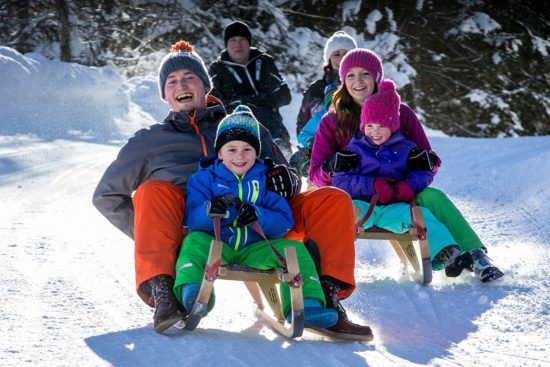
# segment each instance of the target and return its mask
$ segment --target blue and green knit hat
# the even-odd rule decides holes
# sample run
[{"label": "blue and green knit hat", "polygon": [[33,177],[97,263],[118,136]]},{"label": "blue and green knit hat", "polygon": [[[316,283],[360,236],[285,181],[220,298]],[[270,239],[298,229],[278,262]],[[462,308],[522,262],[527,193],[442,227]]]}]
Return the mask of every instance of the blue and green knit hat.
[{"label": "blue and green knit hat", "polygon": [[215,142],[215,152],[218,153],[222,146],[228,142],[235,140],[243,141],[251,145],[255,150],[258,157],[260,153],[260,135],[258,122],[249,107],[245,105],[239,105],[233,112],[233,113],[225,117],[219,124],[217,130]]}]

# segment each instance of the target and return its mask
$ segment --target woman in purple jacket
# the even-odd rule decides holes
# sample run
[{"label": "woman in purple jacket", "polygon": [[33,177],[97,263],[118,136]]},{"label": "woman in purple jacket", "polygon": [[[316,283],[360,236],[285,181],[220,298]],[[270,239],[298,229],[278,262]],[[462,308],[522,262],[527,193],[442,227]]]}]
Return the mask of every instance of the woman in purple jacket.
[{"label": "woman in purple jacket", "polygon": [[[433,181],[433,172],[429,170],[418,170],[409,163],[409,157],[416,144],[405,138],[399,130],[399,116],[400,98],[396,91],[395,84],[390,80],[384,80],[378,84],[378,93],[366,98],[361,111],[361,121],[359,130],[352,138],[348,146],[349,151],[358,155],[360,164],[348,171],[335,173],[333,177],[333,184],[349,193],[354,200],[354,205],[359,206],[364,214],[372,204],[368,203],[376,193],[379,197],[378,202],[384,205],[376,205],[364,228],[375,226],[399,233],[405,232],[412,226],[408,202],[414,199],[415,194],[426,188]],[[450,277],[458,277],[464,269],[473,267],[473,251],[463,252],[445,226],[435,218],[428,209],[422,208],[427,229],[430,235],[429,247],[434,269],[438,269],[445,265],[445,274]],[[500,271],[486,259],[487,267],[480,273],[482,278],[494,277]]]},{"label": "woman in purple jacket", "polygon": [[[332,185],[332,177],[334,173],[347,171],[357,166],[359,159],[358,155],[345,150],[359,126],[361,109],[366,98],[378,92],[378,85],[383,78],[382,62],[374,52],[366,49],[354,49],[346,54],[342,60],[339,71],[342,84],[334,94],[331,111],[325,115],[321,121],[314,140],[309,173],[311,181],[319,187]],[[474,266],[468,270],[481,270],[486,266],[485,257],[486,248],[460,212],[444,193],[436,189],[428,187],[415,194],[416,204],[428,208],[440,222],[444,224],[463,251],[478,249],[475,253]],[[433,167],[431,147],[419,121],[413,111],[407,105],[399,104],[399,130],[404,137],[414,142],[416,146],[425,150],[420,156],[428,159],[418,161],[414,159],[410,162],[420,168]],[[484,279],[488,281],[502,276],[498,274]]]}]

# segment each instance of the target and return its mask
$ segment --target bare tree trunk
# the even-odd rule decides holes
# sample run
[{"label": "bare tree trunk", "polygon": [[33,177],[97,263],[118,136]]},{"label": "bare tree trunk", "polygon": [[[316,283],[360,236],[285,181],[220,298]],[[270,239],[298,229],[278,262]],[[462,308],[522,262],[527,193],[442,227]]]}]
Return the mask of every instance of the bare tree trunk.
[{"label": "bare tree trunk", "polygon": [[60,61],[71,61],[70,33],[69,14],[67,4],[65,0],[56,0],[55,3],[57,12],[59,16],[60,23],[59,24],[60,48]]}]

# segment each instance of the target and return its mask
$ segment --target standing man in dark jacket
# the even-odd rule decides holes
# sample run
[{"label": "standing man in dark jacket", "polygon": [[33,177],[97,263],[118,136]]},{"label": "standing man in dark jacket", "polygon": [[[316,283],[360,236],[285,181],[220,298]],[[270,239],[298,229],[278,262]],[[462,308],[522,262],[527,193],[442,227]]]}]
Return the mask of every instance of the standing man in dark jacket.
[{"label": "standing man in dark jacket", "polygon": [[290,137],[278,109],[290,103],[291,95],[287,84],[280,74],[272,57],[266,53],[250,46],[252,37],[249,27],[244,23],[237,21],[228,25],[224,30],[224,40],[226,49],[222,51],[218,59],[210,65],[209,71],[213,84],[212,94],[221,100],[229,113],[240,104],[245,104],[249,106],[261,124],[267,128],[278,145],[290,155],[291,151]]},{"label": "standing man in dark jacket", "polygon": [[[186,317],[185,313],[173,292],[176,257],[186,232],[182,227],[186,196],[187,180],[198,168],[200,158],[214,154],[214,142],[219,121],[226,115],[223,105],[210,95],[211,81],[202,59],[186,41],[180,41],[172,46],[171,51],[163,59],[159,68],[159,90],[161,97],[172,109],[164,121],[139,131],[122,147],[116,158],[107,168],[94,193],[93,204],[110,222],[135,241],[135,269],[137,293],[149,306],[156,308],[153,319],[155,330],[160,333]],[[349,296],[355,288],[354,269],[355,263],[353,206],[348,194],[332,186],[299,193],[299,176],[288,167],[285,159],[265,128],[260,126],[261,145],[260,158],[270,157],[278,163],[267,171],[266,188],[286,198],[293,212],[294,226],[284,238],[315,243],[319,253],[321,282],[327,300],[331,300],[329,307],[335,308],[339,316],[337,324],[327,331],[336,333],[372,336],[371,328],[351,322],[339,301]]]}]

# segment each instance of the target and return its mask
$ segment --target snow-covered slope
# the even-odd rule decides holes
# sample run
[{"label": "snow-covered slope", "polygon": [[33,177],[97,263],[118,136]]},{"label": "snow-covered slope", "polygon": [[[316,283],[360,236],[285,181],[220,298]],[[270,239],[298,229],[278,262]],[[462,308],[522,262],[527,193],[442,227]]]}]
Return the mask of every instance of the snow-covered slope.
[{"label": "snow-covered slope", "polygon": [[[420,365],[459,366],[550,366],[550,278],[548,274],[550,226],[550,137],[503,139],[464,139],[431,137],[435,149],[445,162],[432,185],[445,191],[463,212],[489,249],[491,258],[507,275],[496,284],[482,284],[468,273],[453,281],[436,274],[432,286],[422,287],[400,276],[398,261],[389,244],[379,241],[357,242],[357,291],[344,303],[353,319],[372,325],[376,339],[369,344],[329,342],[310,333],[297,340],[286,340],[263,326],[252,315],[252,302],[241,283],[217,282],[217,305],[196,331],[178,336],[160,336],[152,330],[152,312],[134,293],[133,243],[105,220],[91,205],[91,195],[106,166],[114,159],[123,141],[135,130],[163,116],[154,79],[126,80],[113,71],[45,60],[41,55],[20,55],[14,50],[0,47],[0,206],[0,281],[4,286],[0,323],[0,366],[182,366],[255,365],[278,366],[289,363],[302,366],[397,366]],[[293,104],[285,109],[285,121],[291,132],[300,96],[295,96]],[[94,96],[97,87],[103,92]]]}]

